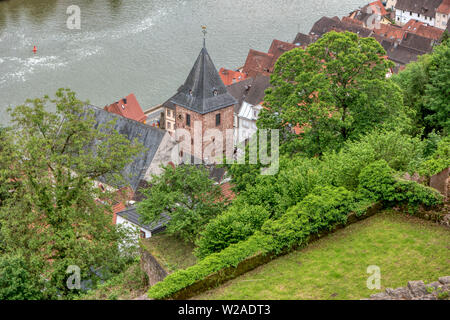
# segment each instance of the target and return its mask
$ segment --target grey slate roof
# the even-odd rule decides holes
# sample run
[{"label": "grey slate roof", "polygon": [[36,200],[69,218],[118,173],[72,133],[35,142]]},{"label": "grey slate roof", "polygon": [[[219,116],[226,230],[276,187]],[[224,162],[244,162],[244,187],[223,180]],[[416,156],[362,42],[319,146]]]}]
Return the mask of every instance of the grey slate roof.
[{"label": "grey slate roof", "polygon": [[417,13],[433,18],[435,17],[436,10],[442,2],[442,0],[398,0],[395,6],[396,9]]},{"label": "grey slate roof", "polygon": [[162,218],[161,220],[154,224],[143,224],[141,221],[141,217],[139,213],[137,212],[135,207],[130,207],[125,210],[116,214],[120,216],[134,224],[139,226],[153,233],[156,231],[160,231],[167,223],[170,219],[170,217],[164,214],[161,214]]},{"label": "grey slate roof", "polygon": [[258,75],[254,80],[251,85],[251,87],[245,99],[246,102],[252,105],[257,105],[263,101],[265,96],[265,91],[270,85],[270,76],[268,76]]},{"label": "grey slate roof", "polygon": [[404,46],[400,43],[399,45],[394,42],[383,40],[381,44],[386,51],[389,59],[393,61],[402,65],[405,65],[412,61],[415,61],[419,55],[423,54],[423,52]]},{"label": "grey slate roof", "polygon": [[168,108],[172,110],[175,110],[175,104],[171,102],[171,99],[173,98],[171,98],[162,104],[163,106]]},{"label": "grey slate roof", "polygon": [[422,52],[425,53],[431,52],[432,50],[433,39],[423,37],[419,35],[412,33],[407,32],[405,36],[401,43],[402,45]]},{"label": "grey slate roof", "polygon": [[235,106],[234,111],[236,114],[239,113],[239,110],[246,96],[247,95],[251,85],[254,80],[253,78],[248,78],[246,79],[230,85],[227,88],[228,92],[237,100],[237,104]]},{"label": "grey slate roof", "polygon": [[244,80],[237,83],[231,85],[227,87],[230,94],[238,100],[238,104],[235,108],[235,113],[238,114],[241,107],[244,101],[252,105],[257,105],[264,100],[265,95],[265,91],[270,85],[270,76],[259,75],[253,78],[248,78]]},{"label": "grey slate roof", "polygon": [[[136,140],[142,144],[146,149],[146,151],[136,157],[132,162],[127,165],[121,173],[125,181],[130,185],[133,190],[137,189],[140,181],[144,176],[152,161],[161,143],[166,132],[163,130],[150,126],[141,123],[104,110],[91,105],[87,105],[86,108],[93,111],[93,115],[96,121],[95,129],[112,121],[115,121],[113,128],[119,133],[125,136],[128,140],[132,141]],[[110,183],[106,177],[103,177],[98,180],[109,185]],[[118,188],[126,186],[124,185],[111,185]]]},{"label": "grey slate roof", "polygon": [[169,101],[173,103],[186,108],[197,113],[204,114],[211,112],[236,104],[237,102],[228,92],[215,66],[205,47],[203,47],[188,77],[185,82],[174,96]]}]

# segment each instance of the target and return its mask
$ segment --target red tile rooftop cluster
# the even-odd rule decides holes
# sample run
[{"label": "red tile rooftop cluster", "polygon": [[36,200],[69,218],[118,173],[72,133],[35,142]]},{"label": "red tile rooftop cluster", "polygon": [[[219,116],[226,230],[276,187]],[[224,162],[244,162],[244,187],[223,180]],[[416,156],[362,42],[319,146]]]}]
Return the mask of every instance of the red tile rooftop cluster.
[{"label": "red tile rooftop cluster", "polygon": [[130,119],[143,123],[146,121],[146,116],[143,111],[141,107],[134,94],[132,93],[126,97],[104,108],[106,111],[114,113],[124,117]]}]

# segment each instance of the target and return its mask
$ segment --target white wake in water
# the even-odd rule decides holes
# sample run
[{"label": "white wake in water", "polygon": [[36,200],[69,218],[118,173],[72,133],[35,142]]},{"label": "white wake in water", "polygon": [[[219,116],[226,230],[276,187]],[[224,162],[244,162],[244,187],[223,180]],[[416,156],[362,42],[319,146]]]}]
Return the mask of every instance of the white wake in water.
[{"label": "white wake in water", "polygon": [[[44,46],[48,44],[55,47],[55,44],[67,44],[67,50],[64,50],[61,56],[52,55],[46,56],[39,56],[39,47],[37,55],[29,58],[11,57],[0,57],[0,63],[5,63],[11,71],[0,75],[0,85],[11,82],[26,82],[30,76],[39,70],[55,70],[102,53],[104,48],[98,45],[100,39],[106,38],[116,40],[147,31],[154,25],[155,21],[167,15],[168,10],[158,10],[154,15],[143,18],[140,22],[119,25],[116,29],[103,31],[74,33],[69,32],[63,33],[44,35],[38,42],[48,50],[52,49]],[[22,51],[31,48],[35,42],[32,38],[23,33],[10,33],[6,32],[1,36],[0,41],[12,44],[9,49]]]}]

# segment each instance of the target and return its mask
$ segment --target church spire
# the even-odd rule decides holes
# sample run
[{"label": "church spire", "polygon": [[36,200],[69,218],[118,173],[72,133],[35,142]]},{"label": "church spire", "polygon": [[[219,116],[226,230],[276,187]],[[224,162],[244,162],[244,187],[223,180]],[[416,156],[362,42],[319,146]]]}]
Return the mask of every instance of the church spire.
[{"label": "church spire", "polygon": [[203,48],[206,48],[206,40],[207,28],[204,24],[202,27],[202,31],[204,36],[203,37]]},{"label": "church spire", "polygon": [[173,103],[201,114],[212,112],[238,103],[228,92],[213,62],[206,49],[206,26],[202,26],[204,36],[203,41],[203,47],[184,84],[179,89],[177,93],[169,100]]}]

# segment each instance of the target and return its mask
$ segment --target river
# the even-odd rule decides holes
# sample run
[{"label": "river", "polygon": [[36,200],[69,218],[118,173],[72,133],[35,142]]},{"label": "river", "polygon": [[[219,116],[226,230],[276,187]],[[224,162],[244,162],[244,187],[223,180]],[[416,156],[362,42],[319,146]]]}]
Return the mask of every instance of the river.
[{"label": "river", "polygon": [[[46,94],[53,95],[59,87],[72,88],[80,98],[102,107],[115,101],[133,92],[144,109],[163,102],[173,94],[184,81],[202,46],[202,24],[207,26],[207,48],[217,67],[236,68],[243,65],[250,48],[267,52],[273,39],[292,42],[298,31],[306,33],[321,16],[343,16],[368,2],[367,0],[157,0],[0,0],[0,124],[8,124],[7,107],[22,104],[28,98],[41,97]],[[81,20],[80,29],[69,29],[66,22],[70,15],[66,9],[72,5],[79,6]],[[38,52],[32,53],[35,45]]]}]

